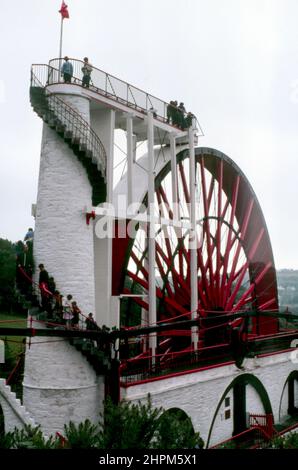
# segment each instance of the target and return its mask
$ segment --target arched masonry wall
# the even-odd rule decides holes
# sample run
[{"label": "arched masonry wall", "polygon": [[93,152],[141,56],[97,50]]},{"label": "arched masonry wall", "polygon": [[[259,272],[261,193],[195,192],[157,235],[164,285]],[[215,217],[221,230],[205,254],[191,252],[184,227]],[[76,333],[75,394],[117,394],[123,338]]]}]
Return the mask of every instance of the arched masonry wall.
[{"label": "arched masonry wall", "polygon": [[[297,364],[292,363],[290,353],[283,352],[269,356],[245,360],[243,371],[238,369],[232,364],[201,371],[183,374],[121,388],[121,398],[135,402],[139,400],[144,401],[150,392],[153,406],[160,407],[167,409],[175,407],[181,408],[190,416],[195,430],[199,432],[206,445],[209,433],[216,410],[226,390],[234,379],[241,374],[251,374],[258,378],[264,387],[268,394],[274,416],[275,422],[279,421],[279,406],[285,381],[291,372],[297,369]],[[221,417],[225,410],[224,401],[218,412],[219,419],[221,424],[213,427],[211,438],[209,444],[211,446],[230,437],[233,430],[231,419],[225,424]],[[258,395],[249,386],[248,390],[247,409],[250,413],[258,413],[263,409]]]},{"label": "arched masonry wall", "polygon": [[298,409],[298,372],[297,370],[293,372],[287,377],[285,384],[284,382],[284,384],[281,398],[280,403],[279,413],[280,419],[284,418],[288,416],[290,403],[289,402],[289,388],[290,384],[289,383],[290,379],[294,379],[293,388],[294,388],[293,392],[293,401],[292,405],[296,408]]},{"label": "arched masonry wall", "polygon": [[[94,279],[94,255],[92,226],[87,226],[85,219],[85,208],[92,205],[91,199],[92,189],[86,171],[65,141],[53,130],[45,123],[43,129],[35,225],[34,254],[37,280],[38,278],[38,264],[43,263],[46,269],[55,279],[57,288],[64,296],[71,293],[84,313],[94,312],[95,306]],[[66,95],[62,98],[74,107],[83,116],[85,120],[89,121],[89,99],[77,96]]]},{"label": "arched masonry wall", "polygon": [[[87,419],[95,423],[99,421],[99,414],[102,410],[104,395],[104,380],[102,376],[97,376],[94,370],[85,357],[71,345],[67,339],[40,337],[32,338],[31,347],[27,347],[25,360],[25,369],[23,387],[23,402],[27,410],[47,436],[56,432],[63,432],[64,424],[71,422],[79,423]],[[33,320],[32,328],[40,328],[40,324]]]}]

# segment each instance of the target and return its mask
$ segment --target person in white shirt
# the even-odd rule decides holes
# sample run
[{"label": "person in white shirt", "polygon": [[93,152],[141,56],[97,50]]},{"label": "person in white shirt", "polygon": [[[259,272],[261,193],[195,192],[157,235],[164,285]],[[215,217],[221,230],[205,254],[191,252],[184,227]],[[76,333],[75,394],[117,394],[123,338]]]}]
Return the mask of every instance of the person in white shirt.
[{"label": "person in white shirt", "polygon": [[66,328],[70,328],[71,326],[71,321],[73,317],[72,308],[72,295],[68,294],[65,300],[64,298],[62,302],[63,310],[63,320],[65,321],[66,327]]}]

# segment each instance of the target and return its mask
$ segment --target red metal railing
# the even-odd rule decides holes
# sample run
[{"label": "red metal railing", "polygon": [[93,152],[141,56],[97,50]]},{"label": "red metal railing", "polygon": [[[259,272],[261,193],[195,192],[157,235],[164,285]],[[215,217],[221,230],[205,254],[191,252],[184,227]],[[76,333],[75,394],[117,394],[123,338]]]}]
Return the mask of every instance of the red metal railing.
[{"label": "red metal railing", "polygon": [[275,431],[273,424],[274,423],[274,419],[272,414],[250,414],[249,417],[249,424],[251,428],[259,428],[263,429],[266,434],[271,438],[274,435]]},{"label": "red metal railing", "polygon": [[[212,446],[208,447],[208,449],[219,449],[227,447],[228,448],[230,444],[234,443],[236,448],[252,448],[258,446],[263,442],[266,442],[270,440],[269,436],[263,428],[258,426],[252,427],[254,428],[249,428],[238,434],[219,443]],[[255,445],[250,445],[253,443],[250,441],[253,441]],[[255,444],[256,440],[258,444]]]},{"label": "red metal railing", "polygon": [[17,376],[18,376],[21,370],[24,363],[24,353],[20,353],[16,364],[6,380],[6,385],[10,385],[15,381],[17,380]]},{"label": "red metal railing", "polygon": [[236,435],[217,444],[213,446],[209,447],[209,449],[217,449],[227,447],[234,442],[235,447],[250,448],[257,448],[261,445],[268,443],[274,435],[279,435],[279,433],[275,430],[274,425],[274,419],[272,414],[249,414],[249,428]]},{"label": "red metal railing", "polygon": [[176,372],[182,372],[192,371],[214,365],[215,362],[218,366],[222,363],[228,363],[231,359],[229,351],[229,344],[225,343],[218,345],[203,347],[196,351],[191,350],[187,351],[183,351],[164,353],[152,357],[148,351],[146,355],[140,355],[134,358],[123,360],[121,365],[120,374],[121,386],[127,386],[146,381],[162,376],[171,375]]}]

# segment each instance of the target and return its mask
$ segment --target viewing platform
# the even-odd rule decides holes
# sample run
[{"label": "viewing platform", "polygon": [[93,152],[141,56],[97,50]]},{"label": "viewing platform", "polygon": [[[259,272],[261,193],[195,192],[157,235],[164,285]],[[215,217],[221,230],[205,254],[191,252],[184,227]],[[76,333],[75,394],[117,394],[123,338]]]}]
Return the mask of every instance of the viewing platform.
[{"label": "viewing platform", "polygon": [[[146,117],[149,110],[153,111],[154,119],[154,142],[160,145],[169,144],[171,134],[175,135],[177,144],[183,144],[188,142],[188,135],[187,128],[182,129],[168,120],[168,108],[170,104],[116,77],[97,68],[92,65],[91,79],[89,87],[83,87],[82,79],[83,75],[81,70],[84,64],[82,61],[70,58],[69,61],[73,67],[73,75],[70,83],[65,83],[61,74],[61,68],[63,63],[63,59],[53,59],[49,61],[49,65],[45,64],[32,64],[32,73],[38,80],[43,87],[46,87],[50,93],[57,94],[68,94],[84,96],[90,99],[90,111],[99,111],[112,108],[117,111],[115,119],[115,129],[121,129],[126,131],[127,121],[127,116],[130,115],[133,121],[133,131],[136,142],[147,141],[147,128]],[[195,145],[198,141],[198,137],[204,135],[197,118],[193,115],[193,121],[195,124]]]}]

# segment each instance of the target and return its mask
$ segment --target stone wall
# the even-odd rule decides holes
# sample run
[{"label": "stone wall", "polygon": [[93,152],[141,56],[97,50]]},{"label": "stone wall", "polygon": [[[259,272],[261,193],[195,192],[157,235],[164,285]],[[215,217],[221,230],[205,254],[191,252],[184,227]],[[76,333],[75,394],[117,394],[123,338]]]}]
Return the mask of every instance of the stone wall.
[{"label": "stone wall", "polygon": [[[30,348],[27,346],[25,361],[25,370],[23,386],[23,400],[26,408],[34,418],[37,424],[41,425],[43,432],[48,435],[63,431],[64,424],[70,421],[78,423],[88,419],[94,422],[98,422],[104,398],[104,378],[97,376],[94,370],[83,355],[72,346],[67,339],[51,337],[37,337],[32,339]],[[41,326],[33,320],[33,329]]]},{"label": "stone wall", "polygon": [[[91,207],[91,200],[92,190],[85,169],[74,154],[72,150],[56,132],[44,124],[43,130],[35,227],[34,254],[36,265],[36,275],[38,279],[38,264],[43,263],[47,271],[55,278],[57,288],[64,296],[71,293],[84,313],[95,312],[93,231],[91,226],[86,226],[85,215],[86,207]],[[75,107],[78,108],[81,103],[82,114],[86,114],[86,106],[90,106],[87,99],[75,97]],[[67,101],[72,101],[70,96]]]},{"label": "stone wall", "polygon": [[[231,390],[226,394],[227,390],[232,382],[240,375],[249,374],[257,378],[261,382],[268,394],[274,416],[275,423],[284,417],[280,415],[280,406],[284,385],[290,373],[298,367],[290,361],[290,353],[281,353],[270,356],[245,360],[245,370],[238,370],[235,365],[227,365],[197,372],[178,375],[149,382],[121,388],[121,394],[122,398],[135,402],[139,400],[144,401],[150,392],[153,406],[162,407],[166,409],[179,407],[189,415],[196,431],[199,431],[206,444],[210,433],[209,447],[232,436],[233,428],[233,394]],[[246,388],[246,413],[263,413],[264,409],[261,398],[254,388],[249,385]],[[226,407],[224,397],[230,397],[230,405],[231,417],[225,420],[225,411],[230,407]]]}]

